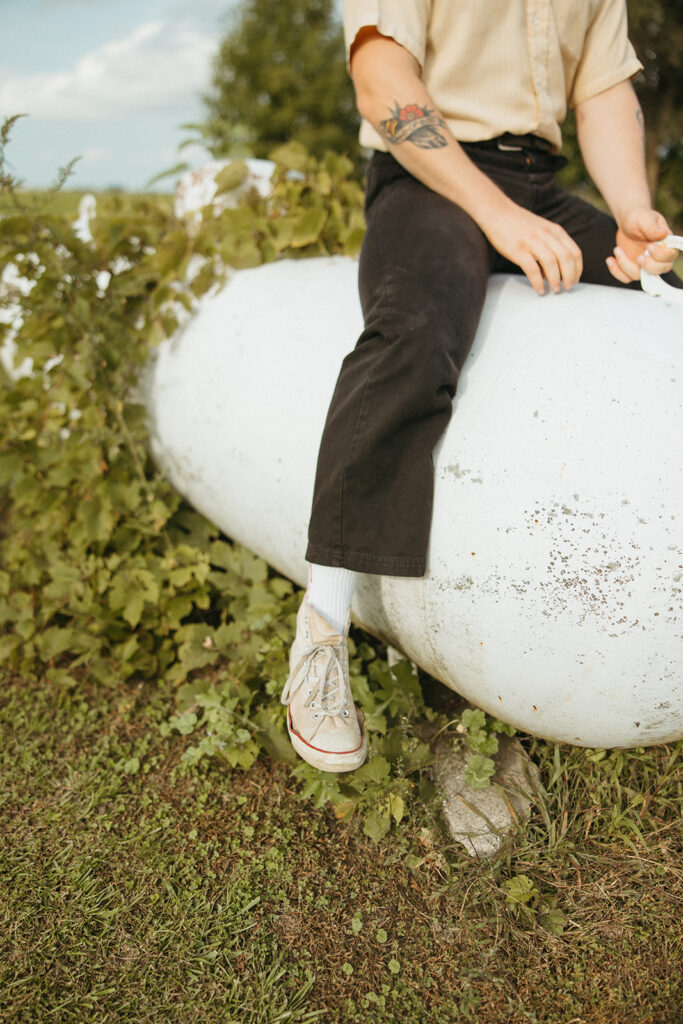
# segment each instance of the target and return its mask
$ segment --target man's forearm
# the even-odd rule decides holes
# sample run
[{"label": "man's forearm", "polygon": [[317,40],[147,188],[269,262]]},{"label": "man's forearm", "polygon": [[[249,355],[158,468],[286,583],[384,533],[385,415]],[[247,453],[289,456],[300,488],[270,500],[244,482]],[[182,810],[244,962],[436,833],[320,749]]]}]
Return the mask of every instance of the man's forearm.
[{"label": "man's forearm", "polygon": [[511,204],[502,191],[474,165],[452,134],[437,110],[419,75],[419,67],[410,55],[391,41],[387,57],[387,42],[369,40],[353,60],[352,66],[359,110],[386,141],[393,156],[415,177],[468,212],[484,231],[492,217]]},{"label": "man's forearm", "polygon": [[585,101],[576,107],[576,115],[579,143],[587,170],[609,206],[617,222],[621,224],[629,211],[637,207],[650,208],[651,200],[646,175],[644,153],[644,126],[642,110],[632,85],[627,81]]},{"label": "man's forearm", "polygon": [[417,179],[467,212],[479,226],[495,249],[523,270],[537,293],[544,294],[544,277],[553,291],[571,287],[581,278],[582,258],[578,246],[560,226],[535,215],[514,202],[472,162],[449,130],[422,82],[419,66],[412,56],[398,44],[371,28],[362,30],[351,58],[351,68],[360,112],[386,140],[393,155]]},{"label": "man's forearm", "polygon": [[643,269],[656,274],[671,270],[676,251],[660,244],[670,232],[666,219],[652,208],[645,167],[643,113],[630,81],[622,83],[583,102],[576,109],[579,142],[587,169],[609,206],[618,224],[613,255],[607,258],[607,266],[615,278],[623,283],[638,280]]}]

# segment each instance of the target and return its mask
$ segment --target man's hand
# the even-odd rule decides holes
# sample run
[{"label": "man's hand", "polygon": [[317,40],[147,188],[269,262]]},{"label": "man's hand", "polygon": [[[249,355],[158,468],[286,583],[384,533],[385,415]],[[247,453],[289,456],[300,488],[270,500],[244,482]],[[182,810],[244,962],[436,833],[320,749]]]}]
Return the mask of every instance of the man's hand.
[{"label": "man's hand", "polygon": [[642,268],[654,275],[665,273],[672,269],[673,263],[678,254],[676,250],[657,243],[672,233],[664,217],[656,211],[643,206],[638,206],[630,210],[623,218],[617,233],[614,255],[606,260],[608,268],[613,276],[622,283],[639,280]]},{"label": "man's hand", "polygon": [[480,225],[495,249],[502,255],[520,267],[526,275],[537,294],[543,295],[545,291],[544,279],[548,281],[551,290],[557,294],[563,285],[566,290],[572,288],[580,279],[583,267],[581,249],[561,226],[538,216],[511,202],[504,212],[499,211],[490,221]]}]

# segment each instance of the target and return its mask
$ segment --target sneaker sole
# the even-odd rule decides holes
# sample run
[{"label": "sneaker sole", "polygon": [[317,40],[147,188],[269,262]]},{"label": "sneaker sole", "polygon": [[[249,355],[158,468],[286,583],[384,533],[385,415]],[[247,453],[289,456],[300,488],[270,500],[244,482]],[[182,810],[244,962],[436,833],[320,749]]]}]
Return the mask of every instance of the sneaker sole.
[{"label": "sneaker sole", "polygon": [[362,744],[357,750],[340,753],[320,750],[307,743],[292,729],[290,714],[288,708],[287,721],[288,732],[294,749],[301,758],[317,769],[328,772],[337,773],[352,771],[358,768],[365,762],[367,755],[367,740],[364,730],[362,712],[358,712],[362,735]]}]

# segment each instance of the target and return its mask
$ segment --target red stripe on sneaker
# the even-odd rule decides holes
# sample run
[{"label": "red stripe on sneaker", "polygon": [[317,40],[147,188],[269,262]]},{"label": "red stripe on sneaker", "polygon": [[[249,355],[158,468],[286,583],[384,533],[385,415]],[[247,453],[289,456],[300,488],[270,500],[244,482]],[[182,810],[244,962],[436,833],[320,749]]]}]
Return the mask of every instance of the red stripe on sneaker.
[{"label": "red stripe on sneaker", "polygon": [[311,749],[323,753],[333,755],[337,754],[341,755],[354,753],[361,749],[363,742],[364,729],[361,727],[361,741],[358,747],[350,750],[332,751],[317,747],[305,740],[294,726],[291,717],[291,709],[288,707],[288,723],[289,727],[301,741],[304,744]]}]

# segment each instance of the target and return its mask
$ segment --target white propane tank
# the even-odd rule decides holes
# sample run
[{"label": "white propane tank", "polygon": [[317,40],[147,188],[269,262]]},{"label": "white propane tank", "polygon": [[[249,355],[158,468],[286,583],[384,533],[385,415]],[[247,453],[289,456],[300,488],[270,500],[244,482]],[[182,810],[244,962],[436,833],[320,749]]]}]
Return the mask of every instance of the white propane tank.
[{"label": "white propane tank", "polygon": [[[354,620],[407,655],[435,677],[493,715],[531,734],[592,747],[644,746],[683,738],[683,405],[683,349],[681,307],[640,293],[587,285],[539,299],[521,276],[492,277],[477,338],[462,373],[449,426],[435,452],[435,500],[427,576],[421,579],[363,576],[354,605]],[[235,273],[222,292],[204,301],[195,317],[159,351],[147,374],[147,394],[154,454],[180,493],[227,534],[255,551],[286,576],[304,586],[307,572],[304,554],[319,439],[340,365],[362,328],[354,261],[342,257],[280,262]]]}]

